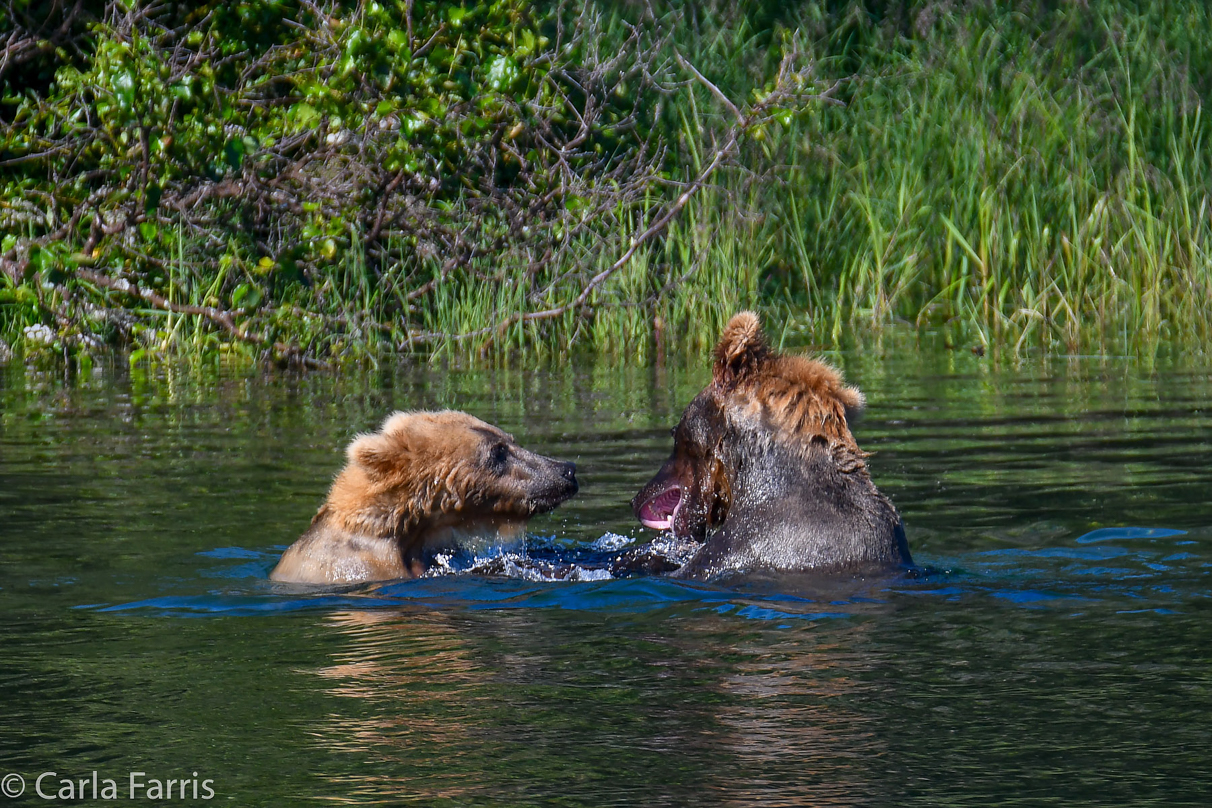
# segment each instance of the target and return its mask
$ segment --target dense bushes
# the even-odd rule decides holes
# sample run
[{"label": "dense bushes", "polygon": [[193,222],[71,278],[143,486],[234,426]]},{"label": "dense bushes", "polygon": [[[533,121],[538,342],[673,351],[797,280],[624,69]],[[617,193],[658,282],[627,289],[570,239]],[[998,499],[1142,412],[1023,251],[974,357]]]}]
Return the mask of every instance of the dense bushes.
[{"label": "dense bushes", "polygon": [[[1138,351],[1203,350],[1212,334],[1208,128],[1202,105],[1212,83],[1208,12],[1201,3],[865,2],[601,4],[314,3],[289,0],[143,5],[5,0],[0,86],[0,337],[73,349],[128,344],[141,351],[207,354],[237,342],[284,356],[347,357],[401,350],[560,351],[572,345],[631,352],[703,346],[733,307],[757,304],[781,313],[786,334],[833,344],[855,328],[940,328],[954,344]],[[627,251],[706,171],[711,181],[653,238]]]},{"label": "dense bushes", "polygon": [[[134,339],[164,349],[184,335],[172,315],[184,313],[186,333],[197,348],[231,336],[271,345],[306,346],[327,354],[348,337],[363,347],[385,333],[393,344],[424,342],[435,302],[470,285],[502,292],[516,280],[518,306],[567,271],[568,261],[551,261],[612,230],[649,185],[659,161],[649,148],[642,91],[647,57],[637,52],[639,36],[622,36],[613,53],[603,54],[595,16],[537,12],[517,0],[466,6],[454,2],[318,5],[290,0],[247,1],[126,7],[112,2],[63,48],[52,80],[42,86],[6,81],[0,162],[9,325],[54,319],[58,337],[69,342]],[[173,327],[145,316],[148,302],[165,313]],[[216,334],[200,326],[203,319],[227,332]]]}]

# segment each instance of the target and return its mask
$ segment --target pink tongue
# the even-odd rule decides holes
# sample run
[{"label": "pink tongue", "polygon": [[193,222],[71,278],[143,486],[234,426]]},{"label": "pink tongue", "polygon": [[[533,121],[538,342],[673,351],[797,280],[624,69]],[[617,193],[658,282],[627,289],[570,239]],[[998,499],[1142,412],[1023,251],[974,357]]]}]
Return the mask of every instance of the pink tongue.
[{"label": "pink tongue", "polygon": [[672,516],[676,509],[681,497],[680,489],[675,488],[664,493],[645,504],[641,511],[640,517],[642,524],[650,528],[660,530],[669,529],[672,525]]}]

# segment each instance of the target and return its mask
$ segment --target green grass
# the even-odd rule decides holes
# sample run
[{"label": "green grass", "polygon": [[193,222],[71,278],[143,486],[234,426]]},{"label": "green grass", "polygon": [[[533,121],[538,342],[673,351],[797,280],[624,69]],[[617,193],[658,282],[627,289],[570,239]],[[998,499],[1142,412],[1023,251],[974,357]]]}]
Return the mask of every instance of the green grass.
[{"label": "green grass", "polygon": [[[403,350],[438,357],[501,361],[556,361],[576,350],[649,361],[660,356],[707,350],[726,318],[739,308],[761,308],[779,339],[830,347],[892,330],[940,334],[946,344],[1009,353],[1206,353],[1212,337],[1212,167],[1207,153],[1210,120],[1202,105],[1212,87],[1212,21],[1202,2],[1113,2],[1094,4],[907,3],[899,16],[878,11],[897,4],[855,3],[839,11],[823,4],[671,7],[660,12],[680,51],[737,103],[751,101],[785,48],[794,43],[814,61],[821,88],[838,79],[844,107],[814,104],[785,123],[771,123],[745,143],[737,165],[718,174],[660,237],[594,292],[589,307],[540,322],[519,322],[471,339],[439,338],[481,331],[517,312],[565,306],[581,291],[572,280],[608,267],[656,214],[659,199],[619,213],[616,226],[585,234],[563,262],[537,272],[490,254],[443,275],[439,259],[390,250],[377,264],[350,248],[328,266],[300,302],[285,306],[270,298],[250,322],[325,358],[370,360]],[[659,130],[674,154],[673,173],[692,178],[728,120],[706,89],[692,84],[665,98]],[[203,321],[146,313],[142,349],[167,354],[212,351],[227,338]],[[191,261],[187,235],[175,242],[173,295],[200,304],[231,279]],[[48,321],[30,298],[45,293],[0,280],[0,334],[17,343],[26,324]],[[605,6],[609,31],[631,10]],[[243,282],[261,285],[249,258]]]},{"label": "green grass", "polygon": [[[1195,32],[1208,28],[1208,15],[1198,4],[1103,4],[1029,16],[1012,11],[959,13],[936,22],[932,34],[907,37],[894,30],[867,31],[865,47],[838,48],[824,35],[808,41],[824,78],[849,76],[845,109],[829,108],[787,127],[774,126],[748,155],[748,166],[777,165],[771,176],[754,179],[737,174],[703,216],[716,218],[711,231],[761,270],[761,303],[783,313],[789,328],[823,344],[836,344],[853,331],[897,327],[941,330],[963,341],[1014,351],[1038,350],[1152,353],[1162,350],[1206,351],[1212,330],[1209,194],[1212,188],[1206,144],[1209,123],[1202,107],[1212,73],[1208,49]],[[723,30],[714,40],[714,80],[723,87],[744,88],[744,49]]]}]

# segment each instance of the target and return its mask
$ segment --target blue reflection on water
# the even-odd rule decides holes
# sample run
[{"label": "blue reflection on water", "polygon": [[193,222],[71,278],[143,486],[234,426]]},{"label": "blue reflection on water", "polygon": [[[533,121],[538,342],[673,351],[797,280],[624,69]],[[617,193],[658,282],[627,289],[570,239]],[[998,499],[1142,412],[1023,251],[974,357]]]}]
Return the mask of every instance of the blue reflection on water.
[{"label": "blue reflection on water", "polygon": [[1121,539],[1162,538],[1183,535],[1188,531],[1163,528],[1133,527],[1115,527],[1113,528],[1104,528],[1091,531],[1077,538],[1076,542],[1080,544],[1087,544],[1109,540]]},{"label": "blue reflection on water", "polygon": [[223,547],[207,551],[203,551],[196,553],[196,555],[205,557],[226,559],[231,558],[256,559],[262,558],[267,554],[238,547]]},{"label": "blue reflection on water", "polygon": [[1057,547],[1055,548],[1029,549],[1022,549],[1018,548],[983,551],[978,555],[988,557],[1004,556],[1017,557],[1062,558],[1085,560],[1100,560],[1118,557],[1133,552],[1125,548],[1115,547],[1081,548]]},{"label": "blue reflection on water", "polygon": [[[1182,614],[1176,607],[1193,597],[1209,596],[1207,564],[1197,552],[1169,552],[1160,545],[1192,545],[1192,541],[1162,542],[1186,532],[1162,528],[1103,528],[1075,538],[1072,545],[979,551],[944,559],[920,558],[925,566],[910,574],[846,582],[817,590],[789,592],[771,588],[736,590],[657,577],[613,579],[606,574],[615,544],[568,545],[541,538],[530,541],[530,555],[505,554],[507,563],[491,575],[478,573],[475,559],[458,572],[413,580],[339,588],[277,584],[267,578],[280,553],[237,547],[219,547],[196,555],[235,563],[198,569],[199,578],[223,582],[219,589],[203,593],[186,592],[118,604],[90,604],[77,607],[106,612],[147,612],[168,616],[259,615],[321,610],[403,608],[447,610],[560,609],[596,612],[643,613],[682,606],[726,616],[775,623],[777,627],[814,621],[844,619],[885,610],[896,600],[928,596],[932,602],[956,602],[977,598],[1027,609],[1067,609],[1075,600],[1103,606],[1116,614]],[[184,589],[197,582],[172,582],[171,586]],[[1114,540],[1117,545],[1088,545]]]}]

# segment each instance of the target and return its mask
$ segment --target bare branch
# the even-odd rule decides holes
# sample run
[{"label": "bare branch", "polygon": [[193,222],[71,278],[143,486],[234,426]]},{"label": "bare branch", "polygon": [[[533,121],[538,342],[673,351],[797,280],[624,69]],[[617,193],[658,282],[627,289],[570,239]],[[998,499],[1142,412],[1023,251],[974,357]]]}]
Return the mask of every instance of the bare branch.
[{"label": "bare branch", "polygon": [[675,51],[675,56],[678,64],[709,90],[716,99],[732,113],[738,124],[744,125],[745,118],[737,107],[716,85],[711,82],[679,53]]}]

